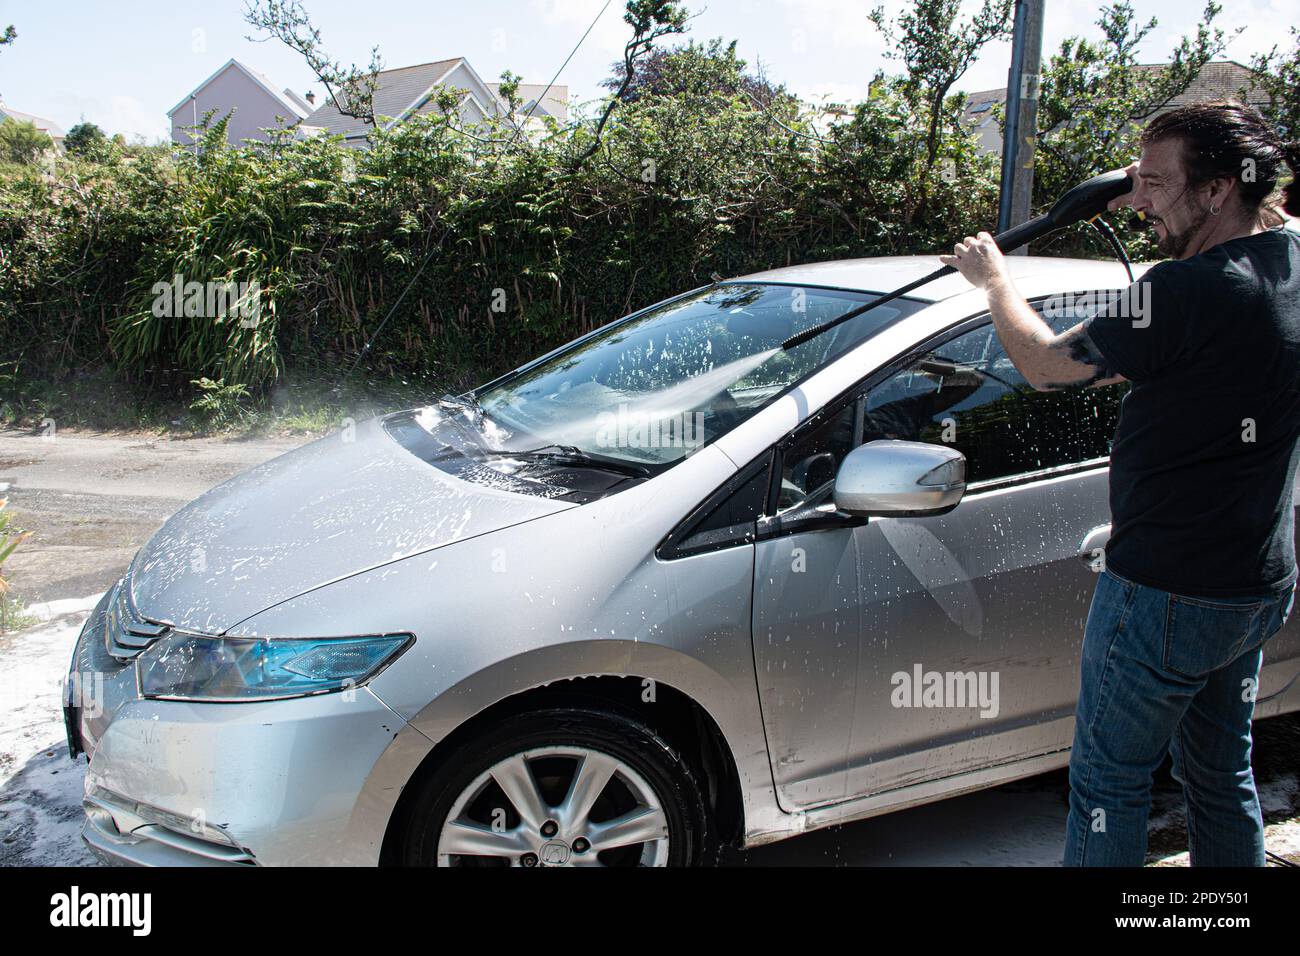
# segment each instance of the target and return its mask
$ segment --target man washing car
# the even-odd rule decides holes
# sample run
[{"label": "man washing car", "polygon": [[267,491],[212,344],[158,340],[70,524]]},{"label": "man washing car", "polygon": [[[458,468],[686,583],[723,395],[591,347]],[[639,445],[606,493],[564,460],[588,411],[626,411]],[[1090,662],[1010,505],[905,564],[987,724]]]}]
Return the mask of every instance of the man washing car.
[{"label": "man washing car", "polygon": [[[1300,450],[1300,235],[1282,227],[1271,196],[1287,168],[1300,169],[1300,146],[1283,143],[1255,109],[1230,102],[1188,105],[1153,119],[1143,134],[1134,190],[1117,202],[1144,215],[1169,261],[1154,266],[1141,280],[1149,307],[1141,319],[1121,314],[1125,296],[1089,321],[1056,335],[1017,292],[999,250],[987,233],[967,238],[942,259],[987,293],[994,326],[1008,354],[1029,383],[1039,390],[1130,381],[1110,458],[1111,538],[1086,625],[1070,779],[1065,865],[1140,865],[1144,862],[1152,776],[1170,750],[1186,801],[1192,865],[1264,865],[1263,823],[1251,769],[1251,722],[1264,642],[1282,626],[1291,610],[1296,580],[1293,488]],[[1283,209],[1300,215],[1300,184],[1290,184]]]}]

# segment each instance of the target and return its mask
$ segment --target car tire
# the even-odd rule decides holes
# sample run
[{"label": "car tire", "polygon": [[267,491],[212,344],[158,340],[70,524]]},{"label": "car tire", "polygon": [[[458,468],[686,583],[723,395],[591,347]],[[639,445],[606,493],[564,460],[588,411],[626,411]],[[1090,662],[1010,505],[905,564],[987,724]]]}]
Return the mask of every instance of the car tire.
[{"label": "car tire", "polygon": [[[669,741],[636,717],[597,706],[546,709],[513,717],[459,745],[422,784],[412,804],[402,862],[414,866],[449,865],[633,865],[693,866],[717,864],[720,848],[696,769]],[[582,820],[566,818],[570,811],[580,811],[583,800],[571,799],[579,767],[585,764],[594,776],[615,768]],[[665,826],[666,848],[658,838],[622,847],[597,847],[596,842],[618,841],[609,824],[631,822],[659,828],[660,815]],[[523,779],[535,784],[532,817],[549,817],[539,829],[513,805],[530,800],[510,800],[499,778],[516,787]],[[470,840],[509,840],[510,847],[492,846],[493,856],[446,853],[468,832]],[[558,826],[557,820],[565,821],[565,832],[545,832]]]}]

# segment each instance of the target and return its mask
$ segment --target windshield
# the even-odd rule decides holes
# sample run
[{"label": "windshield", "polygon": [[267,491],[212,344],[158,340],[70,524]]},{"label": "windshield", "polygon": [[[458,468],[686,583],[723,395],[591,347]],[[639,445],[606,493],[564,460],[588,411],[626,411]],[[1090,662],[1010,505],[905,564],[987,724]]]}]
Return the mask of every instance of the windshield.
[{"label": "windshield", "polygon": [[677,462],[740,424],[794,384],[897,319],[921,309],[925,304],[900,298],[787,351],[780,344],[795,333],[830,320],[873,298],[875,294],[783,285],[728,282],[655,307],[599,333],[475,396],[482,414],[464,416],[479,429],[487,450],[517,452],[561,446],[571,452],[654,466]]}]

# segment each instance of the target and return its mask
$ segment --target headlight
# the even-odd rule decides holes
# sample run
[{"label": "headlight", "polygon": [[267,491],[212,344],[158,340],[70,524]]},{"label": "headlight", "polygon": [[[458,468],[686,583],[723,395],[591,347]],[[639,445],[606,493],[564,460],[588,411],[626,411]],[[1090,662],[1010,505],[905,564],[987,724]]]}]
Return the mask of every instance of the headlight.
[{"label": "headlight", "polygon": [[147,698],[212,702],[239,702],[278,699],[347,690],[372,677],[415,640],[408,634],[345,638],[272,639],[224,638],[174,633],[159,640],[137,657],[141,693]]}]

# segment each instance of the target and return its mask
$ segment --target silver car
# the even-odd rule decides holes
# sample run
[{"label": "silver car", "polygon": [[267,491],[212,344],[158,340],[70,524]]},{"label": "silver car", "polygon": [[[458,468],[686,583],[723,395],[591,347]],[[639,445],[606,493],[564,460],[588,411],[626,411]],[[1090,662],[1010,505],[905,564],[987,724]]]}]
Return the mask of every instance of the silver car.
[{"label": "silver car", "polygon": [[[87,753],[84,840],[104,859],[145,864],[690,865],[717,861],[722,846],[752,846],[1066,766],[1069,758],[1084,622],[1108,534],[1107,460],[1124,386],[1039,392],[1027,387],[993,334],[983,295],[952,275],[787,350],[781,343],[935,267],[932,257],[827,262],[717,282],[609,324],[466,395],[359,424],[242,474],[181,510],[143,548],[88,621],[75,652],[64,701],[71,751]],[[1013,256],[1016,283],[1058,330],[1077,324],[1128,281],[1118,264]],[[1291,623],[1267,646],[1256,716],[1300,709],[1300,626]]]}]

